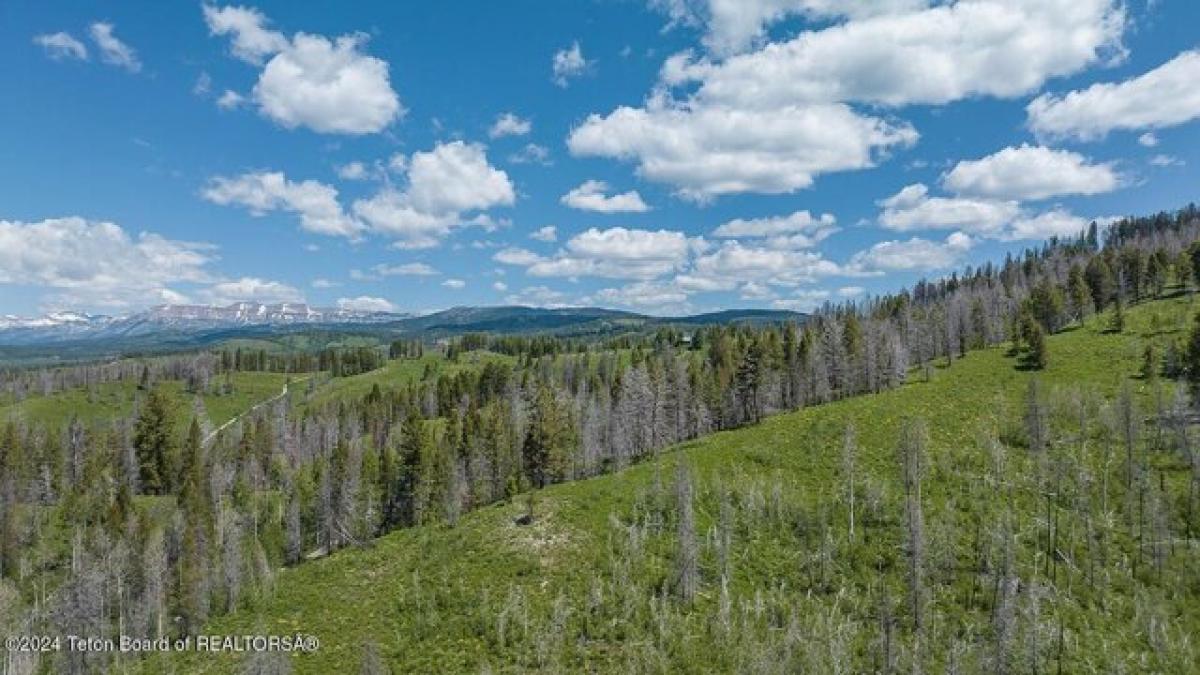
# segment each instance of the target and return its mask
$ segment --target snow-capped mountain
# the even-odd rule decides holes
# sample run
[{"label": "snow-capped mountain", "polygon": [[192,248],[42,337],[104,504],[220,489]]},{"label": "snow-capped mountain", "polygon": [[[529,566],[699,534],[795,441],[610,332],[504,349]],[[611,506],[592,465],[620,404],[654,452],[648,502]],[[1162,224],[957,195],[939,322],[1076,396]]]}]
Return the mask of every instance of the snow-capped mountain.
[{"label": "snow-capped mountain", "polygon": [[8,315],[0,316],[0,345],[27,345],[40,343],[147,335],[161,332],[194,333],[240,327],[312,325],[377,324],[406,318],[405,314],[365,311],[337,308],[317,308],[301,303],[266,304],[254,302],[241,302],[226,306],[182,305],[161,305],[141,312],[119,317],[65,311],[51,313],[41,317],[27,318]]}]

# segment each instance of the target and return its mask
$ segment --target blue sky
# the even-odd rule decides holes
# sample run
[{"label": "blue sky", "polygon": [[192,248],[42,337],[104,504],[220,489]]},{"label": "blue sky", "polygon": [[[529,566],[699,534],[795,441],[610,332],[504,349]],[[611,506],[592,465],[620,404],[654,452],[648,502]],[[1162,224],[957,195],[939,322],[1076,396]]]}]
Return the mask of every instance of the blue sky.
[{"label": "blue sky", "polygon": [[888,291],[1072,231],[1095,219],[1174,208],[1195,199],[1200,152],[1200,56],[1192,27],[1200,24],[1200,6],[1184,0],[961,0],[952,3],[921,0],[597,0],[575,2],[445,3],[5,3],[0,10],[0,298],[0,314],[30,315],[65,308],[117,314],[164,302],[305,301],[315,305],[425,311],[457,305],[600,305],[656,313],[696,312],[738,306],[808,309],[823,302]]}]

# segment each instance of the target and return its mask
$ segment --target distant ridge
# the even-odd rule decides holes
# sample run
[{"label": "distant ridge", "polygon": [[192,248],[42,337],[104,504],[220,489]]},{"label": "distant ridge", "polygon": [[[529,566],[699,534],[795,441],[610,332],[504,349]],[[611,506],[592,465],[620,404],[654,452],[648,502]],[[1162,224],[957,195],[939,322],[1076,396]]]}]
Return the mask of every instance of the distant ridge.
[{"label": "distant ridge", "polygon": [[310,330],[331,330],[370,334],[384,339],[407,337],[432,339],[464,334],[485,332],[498,334],[549,333],[564,335],[599,335],[671,325],[696,327],[708,325],[736,323],[759,324],[805,320],[805,314],[785,310],[735,309],[688,316],[660,317],[627,311],[590,307],[541,308],[524,306],[458,307],[423,315],[313,307],[303,303],[276,303],[240,302],[225,306],[163,305],[122,317],[59,311],[39,318],[0,317],[0,347],[38,347],[48,351],[64,347],[81,348],[103,344],[106,350],[200,347],[233,337],[261,336]]}]

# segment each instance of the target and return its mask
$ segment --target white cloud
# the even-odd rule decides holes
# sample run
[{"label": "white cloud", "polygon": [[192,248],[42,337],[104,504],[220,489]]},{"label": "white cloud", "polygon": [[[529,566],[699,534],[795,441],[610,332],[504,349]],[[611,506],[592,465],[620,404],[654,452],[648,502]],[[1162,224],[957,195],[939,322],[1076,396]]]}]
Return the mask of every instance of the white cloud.
[{"label": "white cloud", "polygon": [[206,283],[213,279],[207,267],[214,261],[213,247],[207,244],[172,240],[145,231],[134,238],[115,223],[88,221],[78,216],[32,222],[0,220],[0,283],[51,288],[59,294],[49,300],[61,306],[72,304],[111,307],[124,307],[164,301],[180,294],[168,286],[178,283]]},{"label": "white cloud", "polygon": [[1020,209],[1018,202],[967,198],[928,197],[928,187],[918,183],[906,187],[896,194],[879,202],[884,209],[879,218],[880,224],[885,228],[901,232],[932,229],[962,230],[974,235],[994,237],[999,235],[1005,226],[1019,215]]},{"label": "white cloud", "polygon": [[505,171],[490,166],[482,145],[455,141],[438,145],[431,151],[414,153],[410,159],[408,171],[409,184],[408,195],[411,202],[416,208],[429,213],[441,213],[480,210],[502,205],[512,205],[515,200],[514,188]]},{"label": "white cloud", "polygon": [[437,270],[424,263],[405,263],[396,265],[379,264],[372,268],[377,275],[384,276],[435,276],[439,274]]},{"label": "white cloud", "polygon": [[529,266],[544,260],[541,256],[529,250],[517,247],[509,247],[497,252],[493,257],[494,260],[503,264],[518,266]]},{"label": "white cloud", "polygon": [[851,103],[896,107],[913,104],[942,104],[977,96],[1018,97],[1037,90],[1050,79],[1076,73],[1090,65],[1123,53],[1120,40],[1126,22],[1123,7],[1114,0],[965,0],[923,8],[921,3],[894,5],[887,12],[863,15],[844,2],[816,3],[754,2],[748,4],[767,9],[749,22],[753,36],[763,21],[797,7],[848,15],[850,20],[803,32],[792,39],[716,62],[685,53],[666,60],[658,85],[642,108],[621,107],[605,116],[593,115],[572,132],[567,144],[575,155],[608,157],[636,163],[641,177],[674,185],[682,196],[699,200],[739,192],[785,193],[808,187],[819,174],[872,167],[887,151],[912,145],[918,136],[909,124],[852,110]]},{"label": "white cloud", "polygon": [[315,278],[311,283],[311,287],[318,289],[328,289],[336,287],[340,285],[339,283],[325,278]]},{"label": "white cloud", "polygon": [[231,110],[240,106],[245,102],[245,98],[237,92],[227,88],[216,101],[217,106],[223,110]]},{"label": "white cloud", "polygon": [[501,250],[492,258],[500,263],[525,267],[528,275],[540,277],[594,277],[632,279],[652,279],[678,270],[685,264],[691,252],[698,242],[690,240],[681,232],[664,230],[652,231],[616,227],[604,230],[592,228],[571,238],[563,249],[551,257],[545,257],[524,249],[512,247]]},{"label": "white cloud", "polygon": [[331,39],[320,35],[297,33],[290,40],[281,33],[266,28],[267,17],[253,8],[205,6],[204,13],[211,34],[232,37],[231,50],[236,57],[253,64],[266,62],[252,91],[260,113],[286,128],[305,127],[317,132],[356,135],[380,132],[405,113],[390,83],[388,63],[362,52],[368,37],[360,32]]},{"label": "white cloud", "polygon": [[951,268],[959,264],[974,243],[969,236],[960,232],[954,232],[943,242],[936,242],[914,237],[906,241],[883,241],[853,255],[845,267],[847,273],[854,275],[873,275],[899,271],[931,271]]},{"label": "white cloud", "polygon": [[366,296],[361,296],[354,298],[342,298],[338,299],[336,304],[339,309],[364,312],[394,312],[398,309],[393,303],[386,299],[378,297]]},{"label": "white cloud", "polygon": [[646,108],[621,107],[606,116],[592,115],[568,137],[568,147],[574,155],[608,157],[637,162],[639,175],[650,180],[672,184],[684,198],[702,201],[721,195],[748,192],[773,194],[786,193],[810,186],[818,174],[872,167],[883,150],[915,144],[917,133],[909,126],[860,115],[841,104],[790,106],[767,110],[705,105],[697,102],[672,103],[659,101]]},{"label": "white cloud", "polygon": [[1015,220],[1005,238],[1011,240],[1029,239],[1042,240],[1055,236],[1062,237],[1074,237],[1084,231],[1088,226],[1089,222],[1064,210],[1058,208],[1035,216],[1024,216]]},{"label": "white cloud", "polygon": [[706,279],[717,284],[734,281],[750,281],[767,282],[773,285],[790,286],[811,282],[819,278],[840,273],[838,265],[823,258],[820,253],[750,246],[735,240],[725,242],[715,250],[697,257],[689,274],[689,282],[696,283],[695,279]]},{"label": "white cloud", "polygon": [[859,297],[865,293],[865,289],[860,286],[846,286],[838,289],[837,293],[840,297],[847,298]]},{"label": "white cloud", "polygon": [[1153,133],[1148,132],[1141,134],[1138,138],[1138,143],[1144,147],[1156,147],[1159,143],[1159,138]]},{"label": "white cloud", "polygon": [[501,281],[497,281],[492,284],[493,289],[499,292],[506,292],[508,289],[508,285]]},{"label": "white cloud", "polygon": [[605,288],[598,291],[591,297],[583,300],[583,304],[598,304],[643,308],[653,308],[677,311],[688,301],[688,294],[673,284],[665,284],[646,281],[642,281],[618,288]]},{"label": "white cloud", "polygon": [[1168,62],[1142,75],[1117,83],[1099,83],[1082,90],[1076,90],[1063,95],[1045,94],[1033,100],[1027,107],[1029,127],[1039,135],[1055,138],[1073,138],[1085,141],[1100,139],[1113,130],[1161,129],[1185,123],[1200,117],[1200,87],[1195,86],[1200,79],[1200,50],[1184,51]]},{"label": "white cloud", "polygon": [[139,72],[142,67],[134,49],[116,37],[114,33],[114,25],[107,22],[96,22],[90,25],[90,34],[100,51],[102,60],[107,63],[118,66],[134,73]]},{"label": "white cloud", "polygon": [[466,284],[465,280],[454,278],[444,280],[441,285],[447,288],[457,290],[464,288]]},{"label": "white cloud", "polygon": [[509,155],[508,160],[515,164],[535,164],[548,165],[551,163],[549,159],[549,151],[546,147],[533,143],[529,143],[517,152]]},{"label": "white cloud", "polygon": [[606,213],[631,212],[644,212],[650,209],[636,190],[609,196],[605,194],[609,187],[606,182],[597,180],[587,180],[579,186],[571,190],[560,199],[561,203],[575,209]]},{"label": "white cloud", "polygon": [[68,33],[60,31],[56,33],[36,35],[32,41],[43,48],[48,56],[54,60],[74,59],[81,60],[88,60],[88,51],[85,45]]},{"label": "white cloud", "polygon": [[1074,152],[1024,144],[1018,147],[1008,147],[996,153],[978,160],[959,162],[943,179],[943,187],[957,194],[1006,200],[1037,200],[1066,195],[1092,195],[1111,191],[1120,187],[1122,180],[1111,164],[1091,164],[1087,158]]},{"label": "white cloud", "polygon": [[790,297],[776,300],[771,304],[775,309],[790,310],[800,312],[811,312],[823,305],[830,297],[830,291],[822,289],[806,289],[797,291]]},{"label": "white cloud", "polygon": [[282,172],[254,172],[231,178],[225,177],[214,177],[202,192],[204,198],[219,205],[239,205],[247,208],[257,217],[271,211],[280,210],[299,213],[303,229],[320,234],[358,238],[364,226],[346,214],[337,200],[337,189],[313,180],[298,182],[288,180]]},{"label": "white cloud", "polygon": [[281,282],[253,277],[243,277],[236,280],[226,281],[214,284],[198,293],[203,301],[212,305],[227,305],[239,302],[282,303],[289,302],[304,302],[304,295],[297,289]]},{"label": "white cloud", "polygon": [[344,180],[367,180],[370,176],[370,172],[362,161],[353,161],[337,167],[337,173],[338,177]]},{"label": "white cloud", "polygon": [[777,294],[767,285],[763,283],[751,281],[743,284],[739,290],[741,299],[746,300],[767,300],[777,298]]},{"label": "white cloud", "polygon": [[557,240],[557,232],[556,227],[551,225],[540,228],[528,236],[533,239],[545,242],[553,242]]},{"label": "white cloud", "polygon": [[814,20],[827,20],[846,16],[857,18],[920,8],[928,5],[930,0],[870,0],[866,2],[859,0],[651,0],[650,5],[667,13],[673,23],[706,26],[707,32],[703,41],[710,51],[720,54],[735,53],[755,44],[763,38],[766,26],[792,15],[803,15]]},{"label": "white cloud", "polygon": [[584,57],[579,42],[575,41],[570,48],[561,50],[555,53],[552,62],[553,82],[560,87],[567,87],[570,79],[577,77],[583,74],[589,66],[589,62]]},{"label": "white cloud", "polygon": [[521,118],[513,113],[509,112],[498,116],[488,132],[489,137],[494,139],[509,136],[521,136],[529,134],[532,128],[531,122],[527,119]]},{"label": "white cloud", "polygon": [[206,22],[212,35],[222,36],[232,35],[231,50],[234,56],[249,63],[261,65],[265,57],[284,51],[290,46],[284,34],[266,28],[270,20],[258,10],[253,8],[230,6],[220,8],[205,4],[203,11]]},{"label": "white cloud", "polygon": [[1017,97],[1036,91],[1049,79],[1069,75],[1121,50],[1120,41],[1125,24],[1124,8],[1113,0],[968,0],[905,12],[881,14],[801,33],[793,39],[715,64],[705,60],[673,63],[671,81],[701,80],[698,98],[709,103],[755,108],[840,101],[900,106],[911,104],[943,104],[973,96]]},{"label": "white cloud", "polygon": [[505,298],[505,302],[512,305],[548,307],[552,308],[565,306],[565,294],[543,285],[525,288]]},{"label": "white cloud", "polygon": [[[471,223],[464,220],[464,214],[512,204],[515,200],[515,189],[507,174],[489,164],[482,145],[454,141],[437,145],[432,151],[416,152],[405,163],[408,185],[402,190],[388,186],[372,197],[355,201],[353,211],[377,231],[399,238],[398,245],[405,248],[422,248],[434,246],[454,228]],[[495,226],[491,220],[476,218],[475,223],[486,227]]]},{"label": "white cloud", "polygon": [[754,219],[735,219],[722,224],[713,231],[713,236],[721,238],[767,238],[771,246],[778,248],[806,248],[811,247],[838,231],[835,217],[827,213],[815,218],[808,210],[801,210],[786,216],[771,217]]},{"label": "white cloud", "polygon": [[1147,161],[1152,165],[1158,167],[1163,167],[1182,166],[1186,163],[1178,158],[1164,154],[1156,154]]}]

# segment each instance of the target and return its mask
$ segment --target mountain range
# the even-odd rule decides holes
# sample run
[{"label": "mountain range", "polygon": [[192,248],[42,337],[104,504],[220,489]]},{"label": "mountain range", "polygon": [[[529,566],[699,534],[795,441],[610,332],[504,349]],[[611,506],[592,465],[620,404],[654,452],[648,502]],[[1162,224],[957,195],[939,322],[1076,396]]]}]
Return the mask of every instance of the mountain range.
[{"label": "mountain range", "polygon": [[691,326],[732,323],[765,323],[803,320],[804,314],[778,310],[744,309],[675,317],[657,317],[626,311],[587,307],[545,308],[517,306],[457,307],[424,315],[314,307],[301,303],[268,304],[253,302],[240,302],[226,306],[164,305],[123,316],[114,316],[62,311],[35,318],[0,316],[0,359],[35,353],[44,357],[69,358],[136,351],[163,351],[202,347],[235,338],[260,338],[299,333],[353,334],[370,336],[384,341],[400,338],[435,339],[476,332],[503,334],[536,333],[583,336],[645,330],[664,325]]}]

